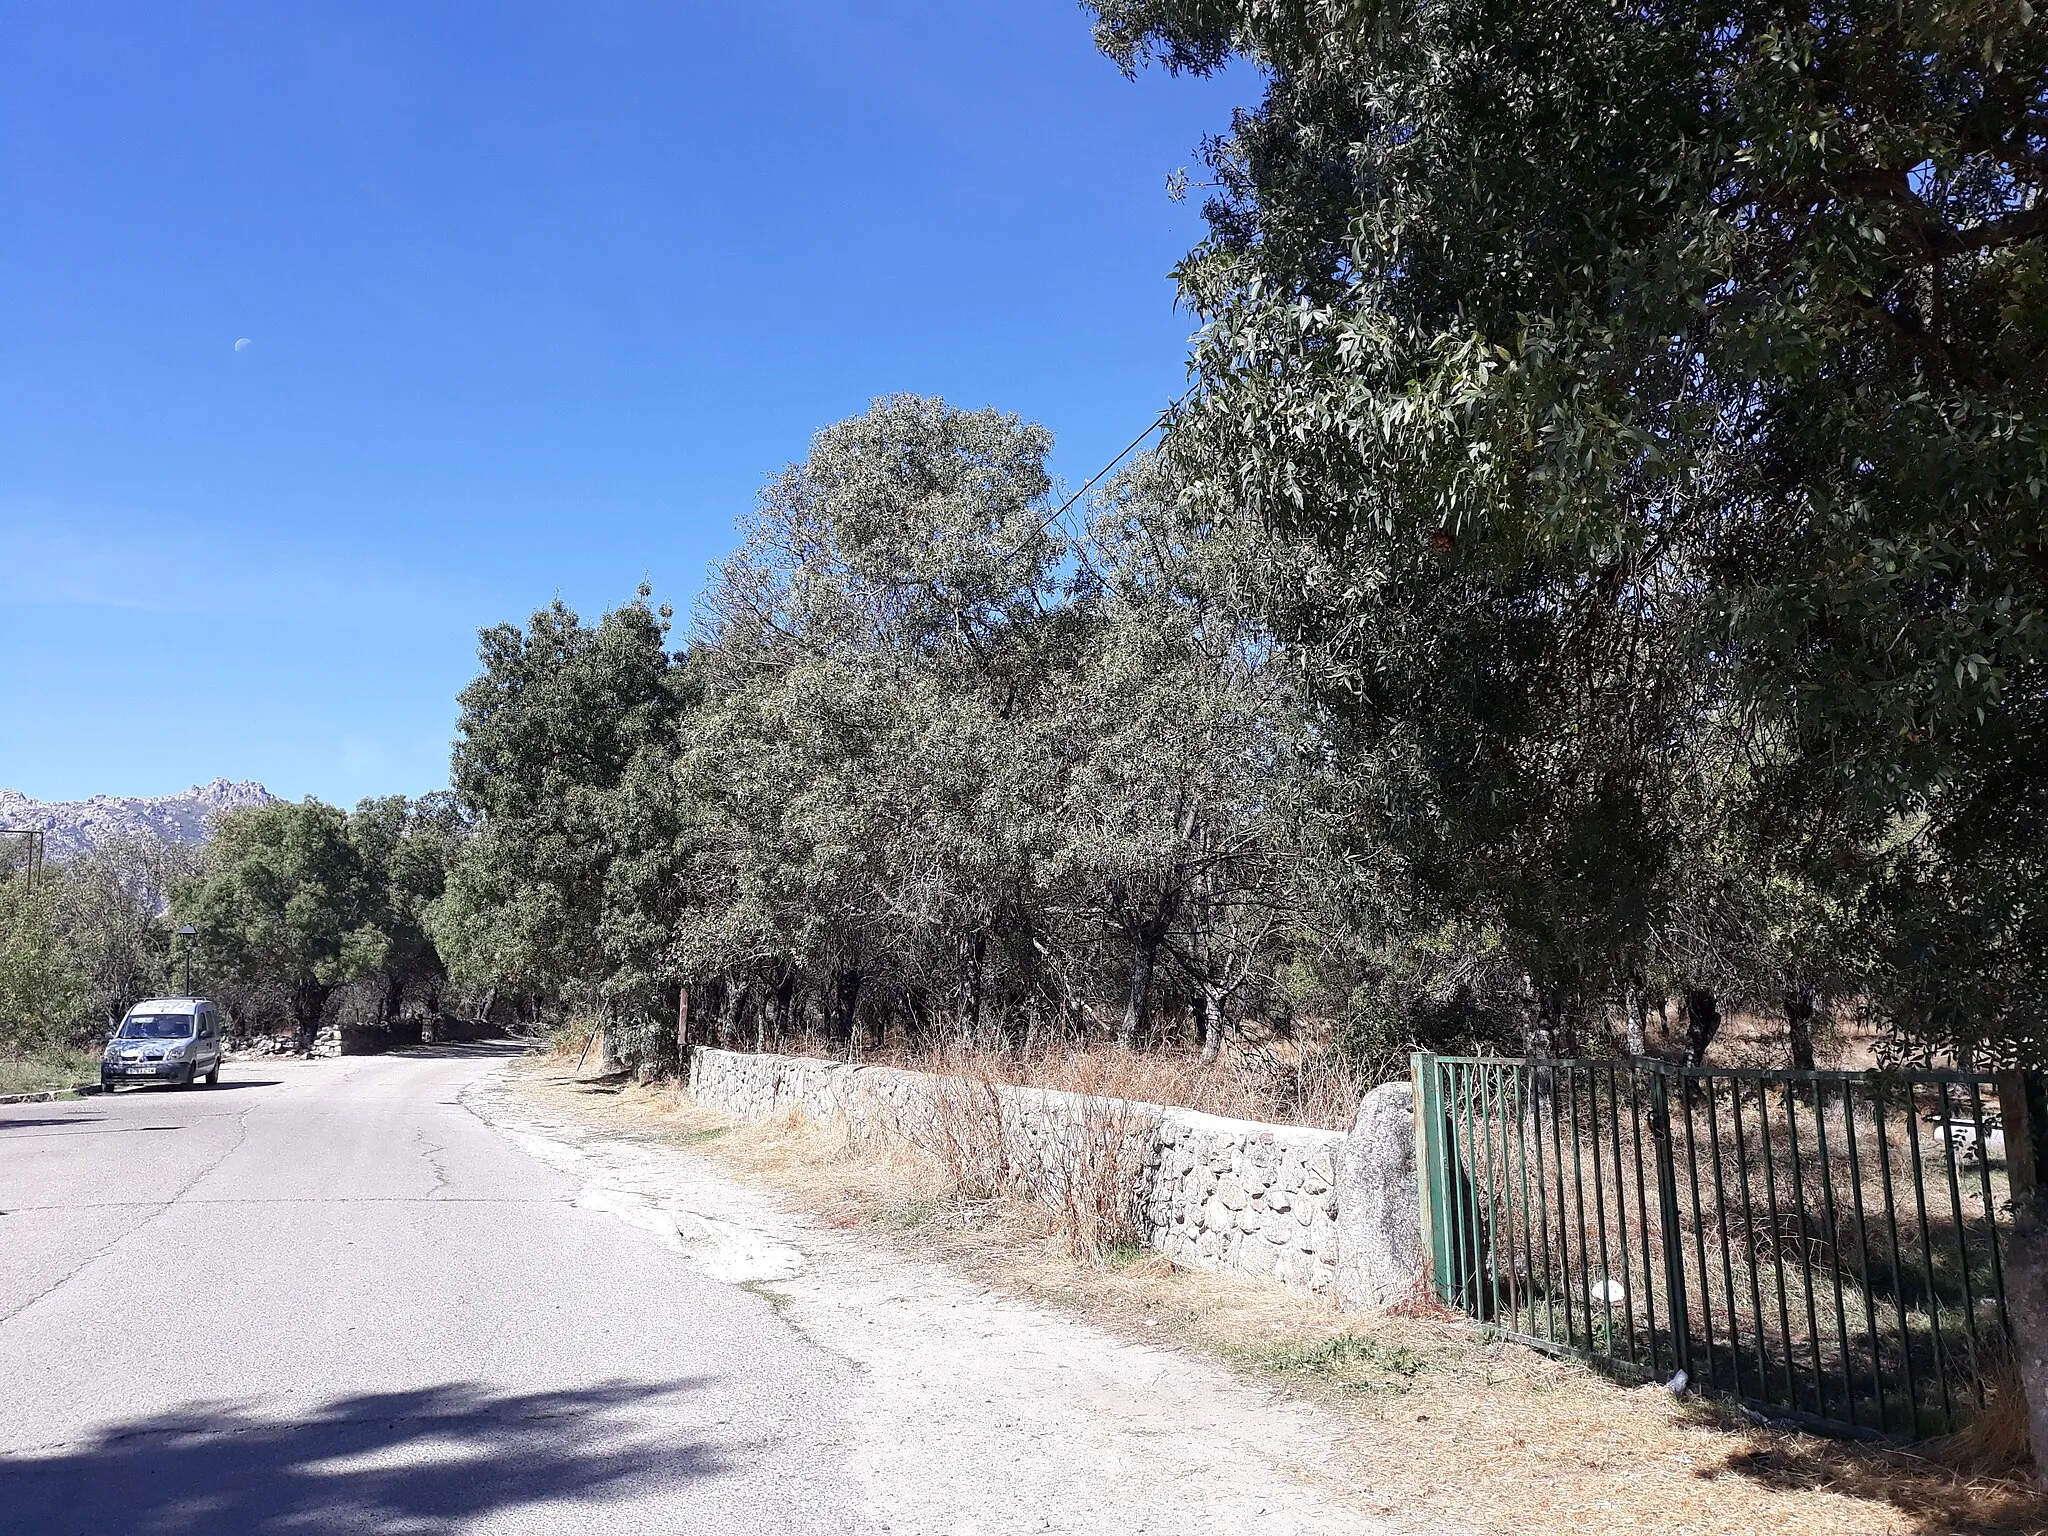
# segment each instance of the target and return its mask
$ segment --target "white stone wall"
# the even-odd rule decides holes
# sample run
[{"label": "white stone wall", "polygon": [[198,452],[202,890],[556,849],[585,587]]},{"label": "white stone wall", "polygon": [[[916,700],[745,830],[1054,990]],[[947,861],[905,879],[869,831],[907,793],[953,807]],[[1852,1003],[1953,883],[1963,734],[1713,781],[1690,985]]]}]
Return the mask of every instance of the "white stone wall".
[{"label": "white stone wall", "polygon": [[1339,1171],[1348,1137],[1339,1132],[1236,1120],[1176,1108],[1009,1086],[990,1087],[893,1069],[698,1048],[691,1053],[690,1088],[694,1098],[746,1120],[759,1121],[795,1109],[822,1124],[842,1115],[857,1133],[903,1135],[922,1143],[944,1113],[943,1095],[956,1105],[964,1095],[992,1094],[1018,1166],[1044,1170],[1099,1152],[1103,1137],[1138,1137],[1131,1161],[1140,1169],[1142,1223],[1148,1244],[1182,1264],[1219,1273],[1280,1283],[1297,1294],[1337,1298]]},{"label": "white stone wall", "polygon": [[1336,1273],[1336,1160],[1347,1137],[1340,1132],[1236,1120],[1183,1110],[1168,1110],[1160,1122],[1148,1160],[1146,1203],[1149,1244],[1182,1264],[1227,1274],[1273,1280],[1302,1295],[1329,1295]]}]

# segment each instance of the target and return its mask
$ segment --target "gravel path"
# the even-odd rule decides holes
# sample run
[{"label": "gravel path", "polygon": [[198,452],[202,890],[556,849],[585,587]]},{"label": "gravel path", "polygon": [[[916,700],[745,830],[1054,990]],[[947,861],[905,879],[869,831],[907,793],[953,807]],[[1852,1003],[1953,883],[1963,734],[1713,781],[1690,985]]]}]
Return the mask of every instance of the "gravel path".
[{"label": "gravel path", "polygon": [[820,1227],[728,1175],[711,1158],[555,1117],[523,1096],[510,1078],[496,1074],[469,1087],[461,1102],[530,1155],[580,1184],[577,1203],[639,1229],[707,1278],[770,1296],[791,1328],[851,1368],[860,1385],[847,1404],[864,1516],[876,1530],[934,1536],[1002,1536],[1022,1532],[1290,1533],[1294,1536],[1362,1536],[1388,1527],[1348,1507],[1331,1451],[1331,1422],[1312,1407],[1262,1391],[1199,1361],[1117,1339],[1093,1327],[978,1287],[939,1266],[881,1250],[850,1234]]}]

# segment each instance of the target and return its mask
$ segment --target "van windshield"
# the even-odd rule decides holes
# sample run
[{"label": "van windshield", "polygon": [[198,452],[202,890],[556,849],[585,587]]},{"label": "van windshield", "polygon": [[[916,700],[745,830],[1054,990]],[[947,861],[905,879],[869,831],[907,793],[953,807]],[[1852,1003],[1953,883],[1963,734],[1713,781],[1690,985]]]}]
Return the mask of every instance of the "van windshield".
[{"label": "van windshield", "polygon": [[193,1034],[194,1016],[186,1014],[169,1015],[135,1015],[125,1019],[119,1031],[119,1038],[160,1040],[188,1038]]}]

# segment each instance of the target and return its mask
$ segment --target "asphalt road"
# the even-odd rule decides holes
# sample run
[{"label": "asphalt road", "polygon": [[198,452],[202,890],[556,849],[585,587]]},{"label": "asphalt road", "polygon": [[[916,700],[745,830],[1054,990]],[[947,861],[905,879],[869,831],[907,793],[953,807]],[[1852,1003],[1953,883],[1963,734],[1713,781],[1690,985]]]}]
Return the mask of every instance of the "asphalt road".
[{"label": "asphalt road", "polygon": [[629,1225],[575,1205],[577,1181],[529,1157],[453,1101],[495,1062],[491,1047],[452,1047],[400,1057],[228,1065],[218,1088],[142,1089],[58,1104],[0,1106],[0,1533],[448,1532],[847,1532],[863,1528],[849,1452],[859,1387],[849,1367],[800,1336],[757,1294],[705,1278]]}]

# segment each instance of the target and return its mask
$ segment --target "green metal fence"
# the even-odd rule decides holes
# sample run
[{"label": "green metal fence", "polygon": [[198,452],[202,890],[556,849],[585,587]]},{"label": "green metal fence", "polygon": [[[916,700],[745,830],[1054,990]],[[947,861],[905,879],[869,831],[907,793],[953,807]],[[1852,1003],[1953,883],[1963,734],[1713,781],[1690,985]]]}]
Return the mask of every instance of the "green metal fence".
[{"label": "green metal fence", "polygon": [[1415,1056],[1421,1175],[1434,1284],[1439,1298],[1535,1347],[1577,1354],[1639,1379],[1686,1379],[1779,1418],[1850,1433],[1911,1439],[1947,1433],[1985,1401],[1986,1383],[2010,1356],[2003,1262],[2014,1185],[2004,1153],[2004,1127],[2028,1125],[2021,1078],[1957,1072],[1863,1073],[1689,1069],[1647,1059],[1542,1061]]}]

